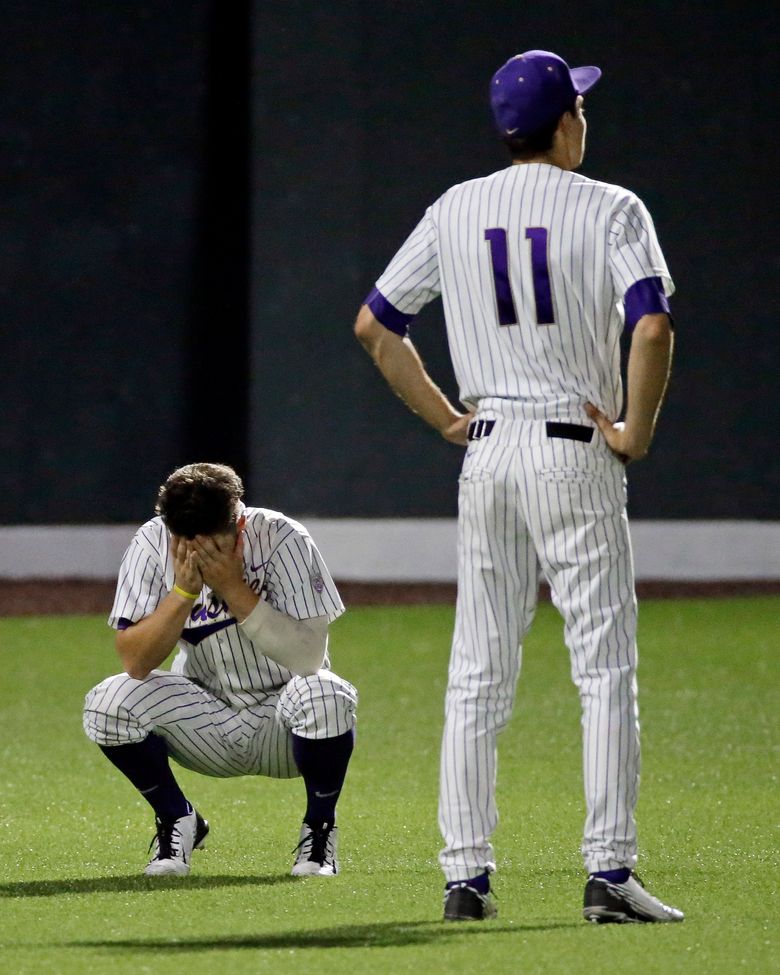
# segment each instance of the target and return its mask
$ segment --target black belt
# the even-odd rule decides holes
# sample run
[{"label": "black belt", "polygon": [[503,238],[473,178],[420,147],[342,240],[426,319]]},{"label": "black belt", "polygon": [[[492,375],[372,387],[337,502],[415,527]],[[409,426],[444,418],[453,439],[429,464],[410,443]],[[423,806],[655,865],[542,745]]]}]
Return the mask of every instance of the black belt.
[{"label": "black belt", "polygon": [[591,442],[595,428],[578,424],[548,421],[546,424],[546,430],[548,438],[556,438],[567,439],[589,443]]},{"label": "black belt", "polygon": [[[548,438],[555,438],[566,439],[590,443],[593,437],[594,428],[578,424],[550,421],[546,421],[546,431]],[[468,427],[467,436],[469,441],[478,440],[489,436],[495,425],[495,420],[480,419],[471,422]]]}]

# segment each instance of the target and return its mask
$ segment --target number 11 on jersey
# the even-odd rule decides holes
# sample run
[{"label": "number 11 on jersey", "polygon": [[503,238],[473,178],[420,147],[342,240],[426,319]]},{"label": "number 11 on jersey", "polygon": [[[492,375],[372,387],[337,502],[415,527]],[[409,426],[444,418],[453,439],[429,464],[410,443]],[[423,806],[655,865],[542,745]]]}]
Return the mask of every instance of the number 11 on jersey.
[{"label": "number 11 on jersey", "polygon": [[[489,244],[499,322],[501,326],[518,325],[518,318],[513,298],[509,274],[507,235],[505,228],[490,228],[485,230],[484,237]],[[536,320],[538,325],[547,325],[555,323],[547,253],[548,231],[542,227],[528,227],[525,232],[525,238],[530,241],[530,253],[532,276],[536,309]]]}]

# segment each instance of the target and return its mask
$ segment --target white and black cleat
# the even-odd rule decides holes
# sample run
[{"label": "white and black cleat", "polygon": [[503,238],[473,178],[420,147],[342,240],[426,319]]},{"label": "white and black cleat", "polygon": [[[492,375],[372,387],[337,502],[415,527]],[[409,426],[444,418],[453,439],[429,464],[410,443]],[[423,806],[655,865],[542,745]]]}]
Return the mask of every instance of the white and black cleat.
[{"label": "white and black cleat", "polygon": [[303,822],[298,844],[294,851],[296,858],[291,872],[292,876],[336,876],[340,870],[337,857],[338,837],[338,828],[333,825],[326,824],[322,827],[314,828]]},{"label": "white and black cleat", "polygon": [[209,831],[209,823],[194,809],[190,814],[175,820],[164,820],[156,817],[156,834],[150,845],[150,853],[153,849],[153,856],[143,872],[148,876],[186,876],[190,871],[190,860],[193,849],[205,849],[205,839]]},{"label": "white and black cleat", "polygon": [[498,909],[490,892],[483,894],[464,881],[445,890],[444,901],[444,921],[490,920],[496,918]]},{"label": "white and black cleat", "polygon": [[583,915],[586,920],[595,923],[657,923],[680,922],[684,920],[684,912],[666,905],[646,891],[640,879],[633,872],[624,883],[615,883],[602,878],[591,876],[585,885]]}]

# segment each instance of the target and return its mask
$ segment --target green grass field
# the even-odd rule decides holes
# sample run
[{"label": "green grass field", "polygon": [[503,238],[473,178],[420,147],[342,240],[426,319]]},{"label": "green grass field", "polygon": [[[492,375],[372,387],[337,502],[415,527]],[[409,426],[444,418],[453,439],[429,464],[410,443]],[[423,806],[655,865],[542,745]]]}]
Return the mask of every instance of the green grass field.
[{"label": "green grass field", "polygon": [[639,810],[641,871],[649,888],[688,913],[683,925],[591,927],[580,919],[583,874],[578,852],[582,817],[579,753],[579,711],[557,614],[542,605],[527,645],[515,717],[500,741],[497,922],[443,925],[436,817],[438,748],[452,611],[438,606],[353,609],[334,626],[331,646],[334,668],[357,685],[361,694],[358,744],[340,808],[342,874],[335,879],[288,877],[303,805],[301,783],[250,779],[219,781],[180,772],[184,789],[213,824],[208,850],[195,855],[193,874],[184,880],[156,882],[140,877],[153,827],[149,808],[81,733],[80,710],[84,692],[115,668],[112,636],[101,618],[79,617],[0,620],[2,788],[0,792],[0,973],[55,973],[229,973],[443,973],[482,970],[486,975],[623,971],[653,975],[780,971],[777,949],[776,773],[779,598],[644,602],[640,618],[640,698],[643,727],[643,775]]}]

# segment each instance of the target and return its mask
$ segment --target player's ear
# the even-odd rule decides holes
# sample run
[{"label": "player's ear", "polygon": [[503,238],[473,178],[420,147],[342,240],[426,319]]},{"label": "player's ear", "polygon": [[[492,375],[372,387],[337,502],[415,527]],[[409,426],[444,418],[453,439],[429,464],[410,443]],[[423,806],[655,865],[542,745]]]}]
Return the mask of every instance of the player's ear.
[{"label": "player's ear", "polygon": [[567,109],[559,118],[553,137],[553,149],[567,139],[567,134],[569,130],[569,122],[571,121],[571,117]]},{"label": "player's ear", "polygon": [[237,519],[236,526],[236,533],[234,549],[234,554],[239,557],[243,551],[243,538],[246,522],[246,516],[242,515]]},{"label": "player's ear", "polygon": [[576,113],[573,115],[571,111],[567,108],[561,115],[558,122],[558,131],[565,135],[570,129],[574,121],[575,121]]}]

